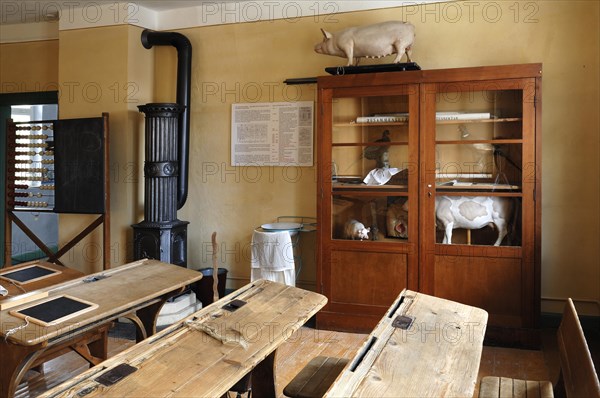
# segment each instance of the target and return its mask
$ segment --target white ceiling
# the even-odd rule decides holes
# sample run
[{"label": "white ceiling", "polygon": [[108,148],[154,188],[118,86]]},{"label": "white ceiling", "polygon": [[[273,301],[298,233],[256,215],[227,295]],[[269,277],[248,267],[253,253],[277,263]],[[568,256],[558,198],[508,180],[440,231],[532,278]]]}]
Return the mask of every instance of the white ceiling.
[{"label": "white ceiling", "polygon": [[[172,10],[182,8],[187,8],[202,5],[202,3],[213,4],[217,3],[217,1],[202,0],[179,0],[175,1],[139,0],[128,2],[122,1],[123,4],[129,3],[129,9],[117,8],[119,0],[28,0],[24,1],[0,1],[0,25],[40,22],[46,22],[58,19],[58,14],[66,15],[75,8],[81,8],[88,9],[91,14],[96,13],[100,5],[109,5],[110,12],[119,12],[124,13],[129,12],[134,13],[139,6],[156,11]],[[218,0],[219,3],[231,2],[235,0]]]},{"label": "white ceiling", "polygon": [[[164,15],[172,20],[171,25],[180,25],[175,21],[181,18],[185,20],[198,15],[203,15],[203,19],[214,17],[217,9],[223,12],[222,19],[228,19],[232,9],[245,11],[246,6],[251,19],[256,12],[262,12],[276,19],[281,15],[275,15],[288,8],[291,13],[287,16],[295,16],[294,11],[303,10],[302,15],[332,14],[360,10],[394,7],[432,2],[444,2],[450,0],[275,0],[172,0],[168,1],[150,0],[34,0],[14,1],[0,0],[0,25],[10,25],[40,22],[49,22],[58,20],[60,15],[61,25],[65,22],[70,25],[69,19],[86,19],[95,21],[108,20],[122,21],[130,16],[154,19],[160,19]],[[232,3],[238,4],[232,7]]]},{"label": "white ceiling", "polygon": [[[147,0],[36,0],[14,1],[0,0],[0,43],[7,43],[58,39],[59,31],[126,24],[154,30],[163,31],[215,25],[285,19],[293,22],[297,18],[310,16],[319,21],[332,23],[338,20],[329,16],[336,14],[373,9],[392,8],[434,2],[445,2],[450,0],[274,0],[175,0],[169,1]],[[415,9],[407,9],[394,13],[394,18],[402,19],[413,16]]]}]

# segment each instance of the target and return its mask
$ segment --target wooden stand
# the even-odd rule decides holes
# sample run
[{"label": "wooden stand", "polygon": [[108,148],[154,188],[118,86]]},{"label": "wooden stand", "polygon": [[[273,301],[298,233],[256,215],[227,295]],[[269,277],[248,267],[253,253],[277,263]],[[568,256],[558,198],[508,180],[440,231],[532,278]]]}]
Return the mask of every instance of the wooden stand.
[{"label": "wooden stand", "polygon": [[[5,237],[6,241],[4,257],[5,266],[12,264],[12,227],[13,223],[25,233],[48,257],[48,262],[64,265],[59,259],[101,224],[103,233],[103,266],[105,270],[110,268],[110,200],[108,174],[109,176],[109,144],[108,113],[103,113],[101,118],[15,123],[9,119],[7,123],[7,149],[12,151],[13,156],[7,156],[6,178],[7,184],[5,215]],[[53,209],[47,208],[45,202],[20,202],[16,200],[16,190],[20,189],[16,183],[15,171],[17,167],[8,167],[11,163],[16,165],[16,132],[19,125],[57,125],[64,127],[65,132],[63,140],[69,151],[81,151],[80,156],[74,160],[68,159],[53,145],[60,145],[51,140],[53,161],[64,166],[54,170],[57,181],[63,173],[63,183],[54,186],[55,198],[62,190],[66,193],[61,204],[56,203]],[[18,212],[28,212],[49,213],[98,214],[97,218],[54,253],[47,246],[18,216]],[[94,203],[89,204],[86,200],[76,200],[80,196],[84,197],[89,194],[88,188],[93,180],[100,180],[102,184],[93,191]],[[76,137],[78,132],[89,121],[100,127],[102,131],[95,131],[95,135],[82,133],[80,137]],[[83,162],[90,161],[95,167],[94,171],[79,164],[78,160]],[[94,156],[91,162],[87,157],[90,153]],[[78,193],[82,195],[71,195],[71,192]],[[91,141],[85,141],[91,137]]]}]

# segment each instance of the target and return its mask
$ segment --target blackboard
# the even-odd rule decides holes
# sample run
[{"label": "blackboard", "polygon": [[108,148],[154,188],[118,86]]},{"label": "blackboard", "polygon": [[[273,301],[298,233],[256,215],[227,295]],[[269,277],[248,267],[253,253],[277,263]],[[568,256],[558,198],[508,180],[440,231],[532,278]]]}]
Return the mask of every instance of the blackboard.
[{"label": "blackboard", "polygon": [[78,299],[68,296],[59,296],[38,304],[35,304],[25,308],[11,311],[11,314],[23,318],[27,317],[33,322],[45,325],[56,323],[60,320],[71,318],[83,312],[88,311],[97,307],[97,305]]},{"label": "blackboard", "polygon": [[24,268],[14,271],[3,273],[0,274],[0,277],[13,281],[21,283],[25,283],[33,280],[38,279],[59,273],[61,272],[47,268],[35,265],[33,266]]},{"label": "blackboard", "polygon": [[105,212],[104,204],[105,189],[104,140],[104,118],[86,118],[84,119],[68,119],[55,121],[54,140],[55,184],[55,201],[54,212],[61,213],[101,214]]}]

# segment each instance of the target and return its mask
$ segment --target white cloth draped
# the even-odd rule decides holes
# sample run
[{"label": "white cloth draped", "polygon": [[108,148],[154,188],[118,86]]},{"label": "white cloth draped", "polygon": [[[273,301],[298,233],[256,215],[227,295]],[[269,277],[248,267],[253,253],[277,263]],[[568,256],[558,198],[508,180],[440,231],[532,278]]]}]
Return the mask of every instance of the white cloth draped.
[{"label": "white cloth draped", "polygon": [[394,175],[401,171],[400,169],[396,168],[377,168],[370,171],[363,181],[367,185],[383,185],[389,181],[392,177]]},{"label": "white cloth draped", "polygon": [[286,285],[295,286],[295,266],[292,240],[289,231],[282,231],[268,232],[254,231],[252,236],[251,251],[251,282],[260,279],[265,279],[286,284]]}]

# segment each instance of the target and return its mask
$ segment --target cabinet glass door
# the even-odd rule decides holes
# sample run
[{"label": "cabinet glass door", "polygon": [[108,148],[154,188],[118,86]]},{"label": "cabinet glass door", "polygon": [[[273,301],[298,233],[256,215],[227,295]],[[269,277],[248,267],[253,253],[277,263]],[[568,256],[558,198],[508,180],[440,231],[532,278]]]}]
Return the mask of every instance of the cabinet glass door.
[{"label": "cabinet glass door", "polygon": [[[418,155],[419,98],[417,85],[398,85],[374,86],[361,84],[352,77],[338,80],[346,86],[319,89],[320,118],[318,145],[319,172],[318,227],[319,257],[318,280],[323,294],[328,297],[328,305],[317,315],[317,324],[324,328],[340,328],[344,330],[362,331],[373,328],[403,288],[418,289]],[[339,82],[326,78],[325,84]]]},{"label": "cabinet glass door", "polygon": [[416,116],[411,118],[411,107],[418,107],[416,96],[410,96],[408,88],[395,88],[394,95],[362,96],[339,96],[332,100],[331,143],[331,214],[330,235],[332,240],[343,240],[397,244],[416,240],[417,229],[416,213],[412,232],[409,220],[409,197],[417,192],[416,179],[417,173],[418,139],[416,133],[418,121]]},{"label": "cabinet glass door", "polygon": [[532,112],[533,102],[527,103],[525,85],[521,81],[506,84],[444,85],[435,95],[435,113],[428,116],[434,119],[433,149],[434,175],[427,194],[434,194],[435,200],[432,208],[435,230],[435,243],[448,245],[521,246],[523,229],[523,193],[529,188],[526,179],[532,172],[532,155],[527,145],[532,129],[527,124],[532,117],[527,112]]},{"label": "cabinet glass door", "polygon": [[[490,322],[505,327],[522,327],[524,311],[521,288],[533,276],[535,213],[534,200],[535,178],[535,79],[512,79],[511,80],[464,83],[431,84],[423,86],[424,108],[421,119],[424,134],[421,141],[424,158],[421,217],[421,259],[424,269],[422,284],[423,290],[431,294],[485,308],[490,314]],[[505,292],[501,301],[497,299],[496,292]]]}]

